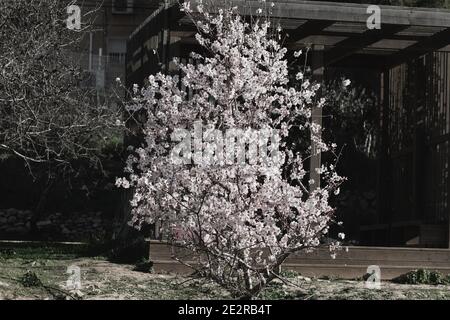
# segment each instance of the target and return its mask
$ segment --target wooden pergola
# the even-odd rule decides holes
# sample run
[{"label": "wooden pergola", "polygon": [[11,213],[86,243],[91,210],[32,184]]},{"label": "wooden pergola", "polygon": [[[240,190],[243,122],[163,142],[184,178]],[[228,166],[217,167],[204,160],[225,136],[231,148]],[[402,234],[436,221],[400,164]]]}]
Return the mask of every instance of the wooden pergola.
[{"label": "wooden pergola", "polygon": [[[447,50],[450,43],[450,10],[385,6],[379,6],[381,10],[381,28],[368,30],[367,21],[371,14],[367,12],[369,5],[360,4],[294,0],[274,0],[275,6],[271,11],[271,16],[275,22],[280,24],[287,36],[287,46],[292,49],[312,45],[317,57],[316,68],[331,66],[344,66],[361,67],[382,70],[398,65],[427,53],[439,50]],[[161,50],[162,59],[166,64],[175,51],[189,51],[195,43],[194,35],[196,31],[189,19],[180,12],[177,2],[166,1],[166,4],[152,14],[130,37],[128,49],[129,53],[128,66],[142,59],[140,66],[153,62],[151,58],[153,49]],[[258,1],[235,0],[234,2],[244,14],[255,14],[262,4]],[[220,7],[221,1],[211,0],[207,3],[218,3],[216,8]],[[153,36],[158,36],[157,40],[150,41]]]},{"label": "wooden pergola", "polygon": [[[275,23],[279,23],[286,35],[286,46],[290,49],[295,50],[307,46],[312,48],[312,67],[314,79],[320,82],[323,78],[325,67],[346,67],[370,69],[378,73],[380,86],[380,115],[382,127],[382,145],[388,138],[389,109],[390,79],[390,69],[428,53],[439,51],[450,51],[450,11],[441,9],[412,8],[389,6],[379,6],[381,10],[381,29],[368,29],[367,22],[373,12],[368,12],[369,4],[360,4],[293,0],[272,1],[276,4],[271,11],[271,17]],[[128,42],[127,65],[127,84],[141,83],[145,77],[161,68],[170,69],[170,61],[174,56],[185,57],[196,47],[195,35],[196,30],[189,19],[179,9],[178,5],[167,1],[164,5],[147,19],[130,37]],[[233,1],[243,15],[255,15],[257,9],[261,7],[261,1]],[[320,166],[321,160],[319,154],[312,158],[310,166],[312,178],[319,183],[320,179],[314,169]],[[321,124],[322,118],[321,109],[315,109],[313,113],[313,121]],[[217,2],[218,6],[211,6],[209,10],[216,11],[222,1],[211,0],[207,3]],[[388,149],[381,153],[381,158],[388,157]],[[387,181],[379,181],[381,190]],[[159,66],[153,50],[158,52]],[[382,160],[380,171],[386,170]],[[195,1],[191,1],[191,7],[195,9]]]},{"label": "wooden pergola", "polygon": [[[385,68],[397,65],[428,52],[438,50],[450,44],[450,10],[421,8],[413,8],[389,6],[378,6],[381,10],[381,29],[368,30],[367,20],[373,14],[367,11],[370,5],[362,4],[310,1],[294,0],[275,1],[275,7],[271,11],[271,16],[275,22],[280,24],[288,36],[287,41],[289,47],[302,46],[309,44],[324,47],[324,66],[344,64],[351,62],[352,66],[358,65],[373,68]],[[131,35],[135,35],[151,20],[162,14],[166,17],[164,24],[171,36],[186,44],[192,43],[195,32],[189,19],[179,12],[178,4],[165,4],[166,9],[158,11]],[[261,3],[257,1],[246,1],[238,0],[234,2],[244,14],[255,14],[257,9],[261,7]],[[217,9],[220,5],[220,1],[211,0],[206,3],[218,2]]]}]

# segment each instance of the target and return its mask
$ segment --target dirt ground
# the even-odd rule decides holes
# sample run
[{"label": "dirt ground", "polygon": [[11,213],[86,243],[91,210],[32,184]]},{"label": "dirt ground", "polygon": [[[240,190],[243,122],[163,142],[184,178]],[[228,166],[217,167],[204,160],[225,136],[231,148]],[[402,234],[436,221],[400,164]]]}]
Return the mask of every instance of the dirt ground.
[{"label": "dirt ground", "polygon": [[[66,299],[70,298],[87,299],[217,299],[231,298],[226,292],[213,284],[201,279],[183,277],[171,274],[156,274],[133,271],[134,265],[112,263],[101,257],[83,258],[73,257],[65,255],[56,257],[56,256],[0,254],[0,299]],[[410,285],[395,284],[390,282],[381,282],[381,289],[366,289],[363,281],[312,279],[293,274],[287,280],[292,284],[286,284],[280,281],[273,282],[259,298],[264,299],[375,299],[391,300],[406,299],[443,299],[450,300],[450,286]],[[68,267],[79,266],[81,290],[69,290],[66,283],[69,278]],[[28,271],[36,275],[40,284],[29,283],[24,276]]]}]

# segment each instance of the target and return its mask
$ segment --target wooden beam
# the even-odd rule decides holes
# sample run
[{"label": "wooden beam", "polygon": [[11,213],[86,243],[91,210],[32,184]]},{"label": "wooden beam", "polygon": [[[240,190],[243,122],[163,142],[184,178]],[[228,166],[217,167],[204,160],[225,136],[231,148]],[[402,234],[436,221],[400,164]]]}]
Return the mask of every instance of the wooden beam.
[{"label": "wooden beam", "polygon": [[421,56],[421,55],[438,50],[448,45],[450,41],[450,28],[447,28],[425,39],[398,52],[394,54],[389,57],[388,67],[392,67]]},{"label": "wooden beam", "polygon": [[334,22],[330,21],[314,20],[309,20],[301,25],[297,28],[294,30],[285,32],[289,35],[288,40],[288,42],[296,42],[306,37],[314,34],[321,31],[326,28],[332,25]]},{"label": "wooden beam", "polygon": [[326,60],[327,65],[342,66],[350,67],[365,66],[371,68],[390,68],[421,56],[430,52],[436,51],[448,45],[450,41],[450,28],[441,31],[416,43],[390,55],[381,56],[365,54],[356,54],[342,58],[341,60],[329,63],[329,60]]},{"label": "wooden beam", "polygon": [[[274,0],[275,6],[273,10],[272,17],[276,18],[279,17],[295,19],[314,20],[323,20],[349,22],[357,22],[366,24],[367,20],[370,15],[367,12],[368,4],[363,4],[313,1],[290,0]],[[427,26],[450,27],[450,10],[441,9],[417,8],[393,6],[385,6],[381,5],[381,24],[387,24]],[[261,3],[256,0],[237,0],[233,2],[243,12],[250,12],[255,13],[257,9],[261,7]],[[219,0],[209,0],[213,2]]]},{"label": "wooden beam", "polygon": [[[420,41],[426,38],[426,36],[408,34],[402,35],[398,34],[394,34],[386,37],[386,39],[399,40],[416,41]],[[322,31],[315,33],[316,35],[329,36],[345,37],[349,38],[359,34],[358,33],[350,32],[342,32],[336,31],[329,30],[325,31]]]},{"label": "wooden beam", "polygon": [[340,60],[354,53],[359,51],[368,46],[380,41],[401,31],[407,28],[406,26],[392,25],[382,25],[381,29],[368,30],[362,33],[349,38],[338,43],[331,49],[325,53],[324,59],[326,66]]},{"label": "wooden beam", "polygon": [[380,70],[384,69],[387,63],[386,56],[382,55],[368,54],[361,54],[357,53],[359,54],[354,54],[346,57],[329,65],[330,66],[344,68],[358,68],[373,69]]}]

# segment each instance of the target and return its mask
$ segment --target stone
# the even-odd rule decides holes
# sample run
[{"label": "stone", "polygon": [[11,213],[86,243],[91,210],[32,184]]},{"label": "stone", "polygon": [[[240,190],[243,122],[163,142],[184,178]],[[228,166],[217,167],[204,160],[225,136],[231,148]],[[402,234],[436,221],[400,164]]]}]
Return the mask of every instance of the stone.
[{"label": "stone", "polygon": [[375,193],[373,192],[364,192],[363,195],[366,199],[371,200],[373,200],[375,197]]},{"label": "stone", "polygon": [[61,230],[63,234],[66,234],[70,233],[70,230],[65,227],[64,226]]},{"label": "stone", "polygon": [[362,199],[361,200],[360,198],[359,203],[361,207],[361,209],[366,210],[368,209],[368,204],[366,200]]},{"label": "stone", "polygon": [[18,211],[18,210],[14,208],[10,208],[6,210],[6,215],[9,216],[16,215]]},{"label": "stone", "polygon": [[50,220],[42,220],[44,221],[40,221],[35,224],[39,227],[44,227],[52,224]]},{"label": "stone", "polygon": [[[38,228],[50,231],[54,229],[51,233],[46,235],[46,239],[49,240],[53,238],[79,241],[79,240],[93,237],[102,237],[107,231],[109,225],[107,217],[104,217],[102,212],[98,211],[91,212],[66,214],[58,212],[51,214],[36,224]],[[14,208],[11,208],[0,211],[0,230],[3,232],[21,234],[25,234],[31,229],[31,223],[30,221],[33,216],[33,212],[29,210],[19,210]]]},{"label": "stone", "polygon": [[306,282],[310,282],[313,280],[311,278],[303,276],[299,276],[298,279],[301,280],[305,281]]},{"label": "stone", "polygon": [[26,228],[22,227],[17,227],[14,232],[19,234],[23,234],[27,233],[28,230]]}]

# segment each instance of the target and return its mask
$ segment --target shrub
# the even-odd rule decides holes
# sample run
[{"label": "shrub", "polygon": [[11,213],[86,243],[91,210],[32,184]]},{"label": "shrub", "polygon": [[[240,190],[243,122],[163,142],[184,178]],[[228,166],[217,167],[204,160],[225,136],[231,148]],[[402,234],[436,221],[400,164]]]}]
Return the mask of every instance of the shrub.
[{"label": "shrub", "polygon": [[19,279],[19,282],[25,287],[38,287],[42,286],[42,283],[38,276],[33,272],[29,270]]},{"label": "shrub", "polygon": [[398,277],[392,280],[396,283],[407,284],[424,284],[431,285],[450,284],[450,275],[445,276],[441,273],[437,271],[431,270],[422,269],[418,269],[409,272]]},{"label": "shrub", "polygon": [[[329,198],[339,193],[339,187],[344,179],[335,172],[335,164],[324,164],[316,170],[321,183],[305,168],[310,157],[328,151],[334,156],[337,145],[322,142],[320,125],[313,121],[313,109],[323,107],[324,101],[315,95],[321,86],[306,79],[299,83],[289,84],[286,51],[277,40],[269,19],[259,15],[253,23],[241,16],[235,7],[219,8],[218,14],[209,14],[203,5],[198,5],[194,17],[188,1],[183,3],[183,9],[199,29],[196,39],[209,55],[190,54],[196,64],[185,64],[175,59],[172,63],[184,77],[159,73],[148,78],[148,84],[139,90],[137,85],[133,87],[135,96],[126,109],[132,113],[144,112],[146,116],[144,126],[145,146],[134,149],[124,169],[129,177],[117,179],[117,185],[133,191],[131,224],[139,229],[147,224],[160,223],[160,230],[163,235],[197,255],[195,263],[183,257],[177,258],[237,296],[248,298],[256,296],[273,280],[279,277],[277,270],[290,254],[300,251],[309,251],[319,246],[335,221]],[[300,151],[291,140],[299,141],[305,136],[306,150]],[[334,254],[341,244],[337,241],[330,244],[330,254]],[[301,57],[302,51],[296,51],[293,58]],[[190,129],[194,130],[194,146],[192,142]],[[303,73],[299,73],[295,78],[303,80]]]},{"label": "shrub", "polygon": [[145,258],[143,258],[138,262],[137,262],[133,270],[136,271],[148,273],[151,273],[153,270],[153,262]]}]

